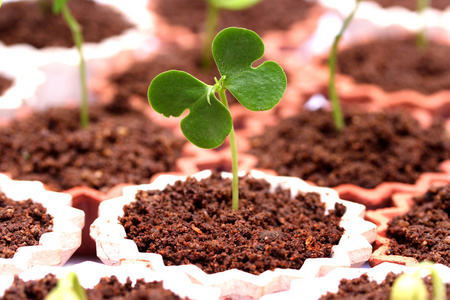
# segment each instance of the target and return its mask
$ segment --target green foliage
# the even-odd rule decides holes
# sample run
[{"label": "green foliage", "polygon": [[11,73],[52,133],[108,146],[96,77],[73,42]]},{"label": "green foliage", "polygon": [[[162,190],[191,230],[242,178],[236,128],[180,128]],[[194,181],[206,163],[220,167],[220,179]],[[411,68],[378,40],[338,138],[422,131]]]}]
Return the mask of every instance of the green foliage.
[{"label": "green foliage", "polygon": [[260,2],[262,0],[206,0],[210,3],[209,4],[221,9],[232,10],[241,10],[246,9]]},{"label": "green foliage", "polygon": [[422,277],[429,274],[431,276],[433,288],[433,300],[445,300],[446,296],[445,287],[439,274],[436,270],[431,267],[434,264],[430,262],[421,262],[413,274],[402,274],[393,283],[390,296],[390,300],[428,300],[429,298],[428,292]]},{"label": "green foliage", "polygon": [[53,12],[54,14],[58,14],[61,13],[63,7],[67,4],[68,0],[53,0]]},{"label": "green foliage", "polygon": [[[202,82],[186,72],[173,70],[162,73],[155,77],[149,85],[148,94],[148,100],[153,109],[167,117],[179,117],[188,109],[188,115],[183,118],[180,124],[183,133],[188,140],[198,147],[209,149],[220,146],[229,134],[231,148],[233,176],[233,209],[238,209],[238,195],[237,150],[232,120],[226,97],[226,90],[230,91],[243,106],[252,111],[270,110],[281,100],[287,85],[286,76],[281,66],[272,61],[267,61],[256,67],[251,66],[254,62],[262,57],[264,53],[264,45],[260,37],[252,31],[241,28],[232,27],[223,30],[216,36],[212,44],[213,57],[222,77],[219,80],[215,79],[215,85],[209,85]],[[219,99],[215,96],[217,92]]]},{"label": "green foliage", "polygon": [[337,130],[342,130],[345,125],[341,106],[340,101],[335,84],[336,67],[337,59],[338,46],[341,38],[354,16],[361,1],[362,0],[356,0],[355,6],[349,16],[345,19],[342,27],[338,34],[335,38],[331,49],[328,62],[328,66],[330,71],[329,82],[329,95],[332,107],[335,126]]},{"label": "green foliage", "polygon": [[52,290],[50,292],[45,299],[48,300],[86,300],[87,298],[86,293],[84,289],[80,284],[77,276],[74,272],[70,272],[65,276],[60,278],[55,288]]},{"label": "green foliage", "polygon": [[426,23],[424,15],[424,11],[430,6],[430,0],[417,0],[417,9],[416,9],[418,14],[421,18],[422,19],[422,23],[420,28],[416,34],[416,46],[420,49],[422,50],[427,48],[428,44],[428,38],[426,32]]},{"label": "green foliage", "polygon": [[213,56],[222,77],[215,85],[209,85],[198,80],[191,75],[181,71],[167,71],[155,77],[149,86],[148,97],[153,109],[167,117],[172,116],[179,117],[187,108],[191,111],[181,122],[181,130],[188,140],[199,147],[208,149],[220,146],[231,130],[231,116],[226,106],[216,98],[215,93],[222,89],[228,89],[243,106],[252,111],[270,110],[279,102],[286,88],[286,77],[281,67],[273,61],[267,61],[255,68],[251,64],[263,56],[264,46],[262,41],[257,34],[252,31],[240,28],[227,28],[220,32],[215,38],[212,46]]},{"label": "green foliage", "polygon": [[83,38],[82,34],[81,27],[73,16],[67,4],[68,0],[53,0],[53,13],[62,15],[64,20],[68,26],[72,34],[73,39],[79,55],[79,73],[81,85],[81,94],[80,117],[80,123],[82,128],[87,128],[89,123],[89,112],[87,90],[86,73],[85,62],[83,52]]},{"label": "green foliage", "polygon": [[208,70],[212,67],[212,59],[210,51],[211,44],[218,30],[219,17],[221,9],[232,10],[241,10],[249,8],[254,5],[260,2],[262,0],[206,0],[207,6],[207,11],[205,28],[202,54],[201,63],[203,69]]}]

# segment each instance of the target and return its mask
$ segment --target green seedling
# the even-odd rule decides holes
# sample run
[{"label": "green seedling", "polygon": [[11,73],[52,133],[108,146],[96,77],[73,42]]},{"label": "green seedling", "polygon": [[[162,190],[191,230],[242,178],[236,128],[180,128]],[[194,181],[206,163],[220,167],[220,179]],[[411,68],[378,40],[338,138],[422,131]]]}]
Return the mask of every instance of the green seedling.
[{"label": "green seedling", "polygon": [[224,9],[227,10],[241,10],[246,9],[260,2],[262,0],[205,0],[207,5],[207,12],[205,28],[202,55],[201,61],[201,65],[203,69],[207,70],[211,69],[212,65],[212,59],[210,49],[211,44],[218,30],[218,27],[220,10]]},{"label": "green seedling", "polygon": [[85,62],[83,52],[83,37],[81,27],[72,14],[67,4],[68,0],[53,0],[53,13],[57,14],[61,14],[63,18],[68,26],[70,30],[79,55],[79,72],[81,87],[81,94],[80,117],[80,123],[82,128],[86,129],[89,124],[89,112],[87,91],[86,74]]},{"label": "green seedling", "polygon": [[[257,67],[252,67],[253,63],[264,55],[264,45],[260,37],[254,32],[246,29],[231,27],[223,30],[216,36],[212,44],[212,54],[221,76],[213,85],[206,84],[186,72],[173,70],[162,73],[155,77],[150,84],[148,91],[149,103],[155,111],[167,117],[179,117],[185,110],[189,110],[189,114],[180,121],[181,129],[186,138],[196,146],[207,149],[219,147],[229,134],[232,162],[233,184],[233,209],[238,210],[238,172],[237,149],[234,129],[226,95],[226,89],[246,108],[252,111],[263,111],[272,109],[281,99],[286,89],[286,76],[280,65],[272,61],[266,61]],[[219,99],[215,98],[218,93]]]},{"label": "green seedling", "polygon": [[340,131],[344,128],[345,124],[339,97],[337,91],[335,83],[336,69],[338,46],[341,38],[347,28],[351,22],[357,10],[361,0],[356,0],[355,6],[349,16],[345,19],[342,27],[339,32],[336,36],[332,45],[330,53],[328,62],[329,72],[329,82],[328,86],[329,94],[330,99],[333,113],[333,117],[336,129]]},{"label": "green seedling", "polygon": [[435,269],[431,267],[434,263],[430,262],[421,262],[416,271],[412,274],[402,274],[393,283],[390,296],[390,300],[428,300],[429,298],[428,292],[422,278],[427,275],[431,275],[433,290],[433,300],[445,300],[446,298],[445,286],[439,274]]},{"label": "green seedling", "polygon": [[416,34],[416,45],[419,49],[423,50],[427,48],[428,46],[428,40],[426,32],[426,23],[425,19],[424,12],[430,5],[430,0],[417,0],[417,12],[422,21],[422,22],[421,26],[419,30]]},{"label": "green seedling", "polygon": [[74,272],[70,272],[65,276],[60,278],[57,283],[56,288],[52,289],[45,299],[48,300],[86,300],[87,298],[86,293],[84,289],[80,284],[77,276]]}]

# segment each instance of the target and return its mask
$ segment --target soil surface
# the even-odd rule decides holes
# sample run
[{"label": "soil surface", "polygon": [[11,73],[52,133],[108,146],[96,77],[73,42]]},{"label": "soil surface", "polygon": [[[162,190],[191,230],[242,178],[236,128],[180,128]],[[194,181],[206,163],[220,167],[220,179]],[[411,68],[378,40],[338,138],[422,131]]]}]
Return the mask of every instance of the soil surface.
[{"label": "soil surface", "polygon": [[429,45],[424,51],[417,47],[413,38],[406,38],[404,39],[381,39],[362,44],[351,46],[339,52],[338,57],[338,68],[339,72],[349,75],[355,79],[358,83],[368,83],[377,84],[387,91],[396,91],[404,89],[409,89],[418,91],[424,94],[432,94],[441,90],[450,89],[450,57],[448,54],[450,51],[450,45],[437,43],[430,41]]},{"label": "soil surface", "polygon": [[[27,118],[14,121],[7,126],[0,128],[0,172],[10,173],[14,179],[31,180],[40,180],[54,191],[61,191],[77,186],[87,186],[105,192],[116,185],[124,183],[147,183],[152,175],[159,172],[176,171],[176,160],[180,158],[185,139],[174,135],[171,130],[157,125],[142,113],[119,106],[112,105],[107,107],[90,107],[91,122],[87,130],[80,129],[78,109],[57,108],[34,114]],[[120,106],[128,101],[125,99],[117,99]]]},{"label": "soil surface", "polygon": [[[250,8],[245,10],[237,11],[222,10],[220,14],[219,30],[228,27],[241,27],[252,30],[260,35],[270,30],[287,30],[293,23],[307,19],[310,8],[315,6],[314,2],[309,2],[301,0],[279,0],[275,1],[269,0],[264,0]],[[155,3],[155,12],[163,18],[170,24],[184,26],[189,28],[196,33],[203,31],[206,13],[206,2],[203,0],[153,0]]]},{"label": "soil surface", "polygon": [[[125,284],[120,283],[116,276],[102,278],[94,288],[90,289],[86,289],[87,298],[90,300],[111,299],[118,299],[164,300],[175,300],[183,299],[172,292],[164,289],[161,282],[146,282],[142,279],[137,280],[134,285],[128,277]],[[57,285],[57,279],[55,275],[51,274],[47,274],[43,279],[24,281],[16,276],[13,283],[1,299],[6,300],[20,300],[27,299],[44,300],[47,295]]]},{"label": "soil surface", "polygon": [[[320,298],[320,300],[335,300],[339,299],[354,300],[385,300],[390,298],[391,287],[395,280],[399,275],[392,273],[388,273],[385,279],[380,283],[378,283],[374,280],[370,280],[366,273],[360,277],[351,280],[347,279],[342,279],[339,285],[339,289],[337,293],[328,293]],[[430,295],[432,294],[432,286],[430,277],[425,277],[424,281]],[[446,285],[447,298],[450,298],[450,284]]]},{"label": "soil surface", "polygon": [[6,197],[5,193],[0,193],[0,258],[12,258],[19,247],[38,245],[41,235],[52,230],[53,221],[51,216],[47,212],[46,208],[44,208],[42,204],[33,202],[31,199],[20,201],[15,201]]},{"label": "soil surface", "polygon": [[[52,1],[46,0],[28,1],[7,2],[2,5],[0,17],[0,40],[6,45],[10,45],[23,43],[32,45],[36,48],[52,47],[56,46],[65,47],[72,47],[74,44],[71,33],[67,25],[61,16],[52,14]],[[126,30],[133,26],[117,11],[108,6],[99,4],[91,0],[69,0],[69,7],[74,17],[81,26],[84,40],[86,42],[99,42],[104,39],[112,36],[119,35]]]},{"label": "soil surface", "polygon": [[13,82],[13,81],[0,75],[0,96],[4,94],[6,90],[10,88],[12,86]]},{"label": "soil surface", "polygon": [[[409,9],[410,10],[416,10],[417,4],[417,0],[369,0],[375,2],[376,2],[382,6],[383,7],[388,7],[401,6]],[[430,6],[437,9],[443,10],[450,6],[450,4],[448,0],[432,0],[428,2],[430,2]]]},{"label": "soil surface", "polygon": [[450,267],[450,185],[438,187],[432,187],[423,195],[414,198],[415,203],[411,208],[409,212],[401,216],[394,217],[388,224],[387,235],[391,240],[386,254],[391,255],[398,255],[412,257],[420,261],[425,260],[443,264]]},{"label": "soil surface", "polygon": [[290,190],[282,190],[278,188],[273,192],[268,191],[270,184],[263,180],[246,177],[240,178],[239,186],[239,211],[231,210],[231,180],[222,178],[216,173],[201,181],[189,177],[185,182],[178,181],[172,186],[168,186],[162,191],[140,191],[136,196],[137,200],[124,207],[124,216],[119,219],[126,231],[127,238],[135,240],[140,252],[160,253],[166,265],[174,265],[195,264],[207,273],[215,273],[235,268],[254,274],[277,268],[299,269],[307,258],[330,257],[332,246],[338,244],[344,230],[339,225],[340,220],[345,211],[345,207],[339,204],[325,216],[325,207],[317,193],[300,194],[291,200]]},{"label": "soil surface", "polygon": [[281,120],[277,126],[265,128],[265,134],[251,139],[251,153],[257,156],[258,160],[257,167],[274,170],[280,175],[286,175],[298,177],[315,183],[320,186],[335,187],[341,184],[350,183],[366,188],[373,188],[385,181],[408,183],[414,183],[423,172],[437,172],[439,163],[450,158],[450,143],[442,120],[435,118],[430,128],[423,129],[416,120],[404,113],[392,111],[384,113],[344,112],[346,127],[339,133],[335,130],[331,112],[320,110],[318,111],[301,111],[294,117]]}]

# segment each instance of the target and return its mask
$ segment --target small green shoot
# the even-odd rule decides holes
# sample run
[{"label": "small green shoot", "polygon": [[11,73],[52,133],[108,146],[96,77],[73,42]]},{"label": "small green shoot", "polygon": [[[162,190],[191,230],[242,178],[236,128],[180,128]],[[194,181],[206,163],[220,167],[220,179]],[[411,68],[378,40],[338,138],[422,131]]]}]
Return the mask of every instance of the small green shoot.
[{"label": "small green shoot", "polygon": [[[261,39],[255,32],[241,28],[232,27],[225,29],[218,33],[212,44],[212,54],[222,78],[218,80],[215,77],[215,85],[209,85],[202,82],[186,72],[173,70],[162,73],[155,77],[150,84],[148,91],[149,103],[155,111],[167,117],[179,117],[185,110],[189,109],[189,114],[181,120],[180,124],[182,132],[189,141],[198,147],[209,149],[219,147],[229,134],[232,160],[233,186],[233,198],[232,209],[237,210],[239,206],[237,147],[231,114],[229,110],[226,94],[227,89],[245,107],[252,111],[263,111],[272,109],[281,99],[286,89],[286,76],[280,65],[272,61],[266,61],[257,67],[252,67],[253,63],[264,55],[264,45]],[[219,99],[215,98],[218,93]]]},{"label": "small green shoot", "polygon": [[201,61],[201,65],[204,70],[209,70],[212,66],[212,59],[210,50],[211,44],[218,30],[219,17],[221,9],[230,10],[243,10],[248,8],[260,2],[262,0],[205,0],[207,5],[207,12],[205,28],[204,35],[203,48]]},{"label": "small green shoot", "polygon": [[56,287],[50,291],[45,300],[86,300],[87,298],[86,293],[84,289],[80,284],[77,276],[75,272],[70,272],[65,276],[60,278],[57,283]]},{"label": "small green shoot", "polygon": [[393,283],[390,296],[390,300],[428,300],[429,298],[428,292],[422,277],[425,275],[431,275],[433,291],[433,300],[445,300],[446,298],[445,286],[439,274],[435,269],[431,267],[434,263],[430,262],[421,262],[417,268],[417,271],[412,274],[402,274]]},{"label": "small green shoot", "polygon": [[424,13],[427,8],[429,8],[430,4],[430,0],[417,0],[417,13],[421,19],[421,26],[416,35],[415,39],[417,48],[421,50],[427,49],[428,45],[428,40],[426,32],[426,22]]},{"label": "small green shoot", "polygon": [[53,0],[53,14],[62,14],[63,18],[68,26],[70,30],[80,58],[79,63],[79,72],[81,87],[81,94],[80,117],[80,123],[82,128],[85,129],[88,127],[89,121],[89,111],[87,91],[86,74],[85,62],[83,52],[83,38],[82,34],[81,27],[72,14],[67,4],[68,0]]},{"label": "small green shoot", "polygon": [[333,117],[336,129],[340,131],[344,128],[345,124],[344,120],[341,106],[335,83],[337,56],[339,42],[343,34],[351,22],[357,10],[361,0],[356,0],[355,6],[350,14],[344,21],[342,28],[336,36],[333,43],[330,53],[328,62],[329,72],[329,82],[328,86],[330,99],[333,113]]}]

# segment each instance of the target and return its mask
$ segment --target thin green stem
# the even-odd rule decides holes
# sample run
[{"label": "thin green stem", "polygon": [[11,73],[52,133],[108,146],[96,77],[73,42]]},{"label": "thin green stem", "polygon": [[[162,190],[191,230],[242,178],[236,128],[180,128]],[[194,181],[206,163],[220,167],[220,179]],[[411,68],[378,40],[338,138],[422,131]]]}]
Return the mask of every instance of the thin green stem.
[{"label": "thin green stem", "polygon": [[[239,189],[238,185],[239,181],[238,174],[238,162],[237,145],[236,141],[234,127],[232,123],[232,127],[229,136],[232,160],[232,173],[233,177],[232,182],[232,210],[238,210],[239,206]],[[228,110],[228,104],[226,96],[226,89],[221,87],[218,91],[220,100],[225,106]]]},{"label": "thin green stem", "polygon": [[81,95],[80,118],[80,123],[82,128],[85,129],[89,126],[89,111],[87,91],[85,61],[82,48],[83,48],[83,38],[80,26],[71,13],[67,5],[68,4],[64,4],[61,11],[63,17],[71,31],[75,45],[79,54],[80,59],[79,68],[79,72],[81,88]]},{"label": "thin green stem", "polygon": [[430,5],[430,0],[417,0],[417,12],[421,21],[421,26],[416,35],[415,39],[417,48],[421,50],[425,50],[428,46],[428,40],[426,32],[426,22],[424,12]]},{"label": "thin green stem", "polygon": [[350,15],[345,19],[342,27],[340,31],[334,40],[329,57],[328,66],[330,71],[329,82],[329,95],[331,103],[333,113],[333,117],[336,129],[340,131],[344,128],[345,124],[339,97],[337,91],[335,84],[336,68],[337,57],[338,47],[339,42],[343,34],[349,25],[353,17],[356,12],[361,0],[357,0],[354,8]]},{"label": "thin green stem", "polygon": [[212,62],[211,47],[212,43],[217,31],[219,18],[220,9],[215,6],[208,1],[207,2],[207,14],[205,28],[203,45],[201,61],[201,66],[203,70],[210,70],[212,66]]}]

